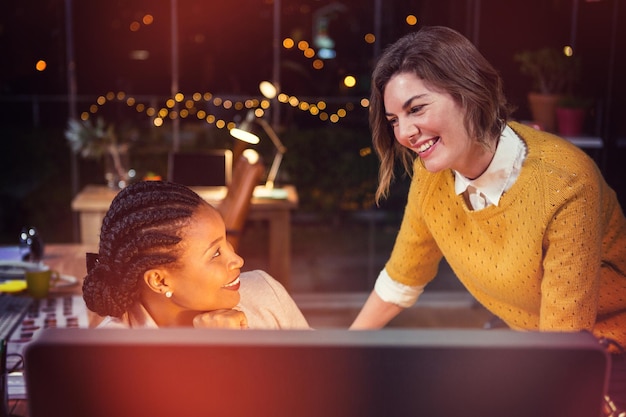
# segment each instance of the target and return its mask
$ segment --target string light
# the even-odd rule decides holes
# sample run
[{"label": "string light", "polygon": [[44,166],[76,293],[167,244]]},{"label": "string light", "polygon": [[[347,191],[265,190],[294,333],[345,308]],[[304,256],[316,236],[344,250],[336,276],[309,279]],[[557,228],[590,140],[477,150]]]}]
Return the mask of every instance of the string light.
[{"label": "string light", "polygon": [[[199,108],[199,103],[208,104],[228,110],[232,109],[236,110],[255,109],[256,117],[262,117],[264,113],[270,106],[270,101],[266,99],[251,98],[243,100],[234,100],[217,96],[209,92],[202,93],[196,92],[186,98],[185,94],[179,92],[172,97],[166,99],[163,105],[158,110],[141,102],[136,98],[121,91],[116,93],[111,91],[96,98],[95,102],[89,106],[89,110],[81,113],[80,118],[85,121],[99,112],[100,108],[113,101],[125,102],[128,107],[135,108],[137,113],[144,113],[149,117],[154,118],[153,124],[158,127],[162,126],[166,119],[186,118],[193,115],[209,124],[212,124],[219,128],[229,128],[236,123],[216,118],[216,116],[208,113],[203,108]],[[278,98],[279,103],[288,104],[293,108],[317,117],[320,121],[337,123],[356,108],[355,103],[347,102],[343,107],[339,107],[334,113],[327,112],[327,103],[322,100],[312,103],[306,101],[295,96],[279,93]],[[360,107],[365,108],[369,107],[369,99],[361,98],[358,103]],[[175,103],[184,103],[184,109],[179,111],[175,110]]]}]

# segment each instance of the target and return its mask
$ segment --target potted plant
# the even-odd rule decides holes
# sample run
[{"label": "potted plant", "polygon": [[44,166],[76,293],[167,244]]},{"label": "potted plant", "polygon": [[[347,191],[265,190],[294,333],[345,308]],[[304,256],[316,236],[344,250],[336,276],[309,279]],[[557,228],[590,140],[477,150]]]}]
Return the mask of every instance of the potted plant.
[{"label": "potted plant", "polygon": [[132,170],[129,169],[129,149],[130,143],[119,139],[112,124],[107,126],[102,118],[98,118],[94,124],[89,120],[80,120],[70,119],[68,123],[68,128],[64,133],[73,152],[80,155],[85,158],[104,159],[105,174],[104,175],[108,186],[113,189],[125,188],[132,176]]},{"label": "potted plant", "polygon": [[580,136],[583,131],[584,122],[588,112],[592,104],[592,100],[590,99],[574,95],[565,95],[557,103],[556,111],[558,132],[560,135],[572,137]]},{"label": "potted plant", "polygon": [[528,95],[528,101],[534,121],[547,131],[556,131],[556,107],[559,100],[572,90],[574,84],[579,80],[581,72],[581,61],[579,56],[567,55],[562,51],[555,48],[544,47],[536,50],[525,50],[514,55],[514,59],[519,62],[521,73],[530,76],[532,80],[532,89]]}]

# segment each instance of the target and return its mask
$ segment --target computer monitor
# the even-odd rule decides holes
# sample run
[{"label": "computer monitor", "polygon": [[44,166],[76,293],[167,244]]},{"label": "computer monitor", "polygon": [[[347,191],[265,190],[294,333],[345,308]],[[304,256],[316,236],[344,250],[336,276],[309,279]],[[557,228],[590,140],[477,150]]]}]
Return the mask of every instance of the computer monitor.
[{"label": "computer monitor", "polygon": [[268,417],[383,417],[406,416],[449,417],[538,417],[549,416],[586,417],[599,415],[607,379],[608,356],[590,334],[523,333],[506,330],[432,330],[388,329],[377,331],[354,331],[327,329],[313,331],[257,330],[244,331],[183,329],[132,330],[116,329],[49,329],[27,348],[25,359],[30,416],[99,417],[173,416]]},{"label": "computer monitor", "polygon": [[229,186],[232,177],[233,159],[233,154],[231,150],[225,149],[219,149],[215,150],[211,150],[192,152],[173,152],[169,154],[168,163],[168,180],[189,186]]}]

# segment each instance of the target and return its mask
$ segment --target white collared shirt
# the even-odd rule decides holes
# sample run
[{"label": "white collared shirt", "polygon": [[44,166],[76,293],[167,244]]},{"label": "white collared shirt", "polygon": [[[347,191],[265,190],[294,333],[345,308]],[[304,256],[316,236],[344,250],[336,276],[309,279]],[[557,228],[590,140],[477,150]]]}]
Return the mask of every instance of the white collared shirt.
[{"label": "white collared shirt", "polygon": [[[455,171],[455,191],[457,195],[468,192],[468,198],[474,210],[479,210],[492,205],[497,206],[503,194],[510,189],[519,176],[522,166],[527,154],[527,147],[520,137],[507,125],[501,135],[493,159],[485,172],[479,177],[472,181]],[[425,286],[421,285],[415,286],[408,286],[393,280],[384,268],[377,278],[374,289],[382,300],[404,307],[409,307],[414,304],[419,296],[423,291]]]},{"label": "white collared shirt", "polygon": [[469,200],[474,210],[479,210],[492,205],[498,205],[499,201],[502,196],[514,183],[518,177],[527,152],[525,144],[509,126],[506,126],[501,136],[493,158],[486,171],[479,177],[473,180],[467,178],[455,171],[455,191],[458,196],[467,191]]}]

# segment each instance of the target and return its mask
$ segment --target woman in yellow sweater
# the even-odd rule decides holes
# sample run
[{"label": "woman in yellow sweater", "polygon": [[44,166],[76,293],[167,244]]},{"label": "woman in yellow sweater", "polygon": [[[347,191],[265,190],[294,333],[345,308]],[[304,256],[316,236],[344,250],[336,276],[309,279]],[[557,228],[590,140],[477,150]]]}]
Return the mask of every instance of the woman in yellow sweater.
[{"label": "woman in yellow sweater", "polygon": [[445,257],[459,279],[476,299],[513,329],[537,331],[590,331],[609,346],[613,360],[612,383],[613,396],[626,409],[626,314],[626,220],[614,192],[607,184],[593,161],[583,152],[564,139],[508,120],[510,113],[499,74],[467,39],[451,29],[440,27],[425,27],[402,38],[384,52],[373,73],[370,109],[370,121],[375,149],[381,161],[376,199],[385,198],[394,176],[394,162],[399,161],[412,179],[403,221],[391,256],[376,282],[375,287],[351,329],[382,328],[404,308],[413,305],[426,285],[435,277],[440,260]]}]

